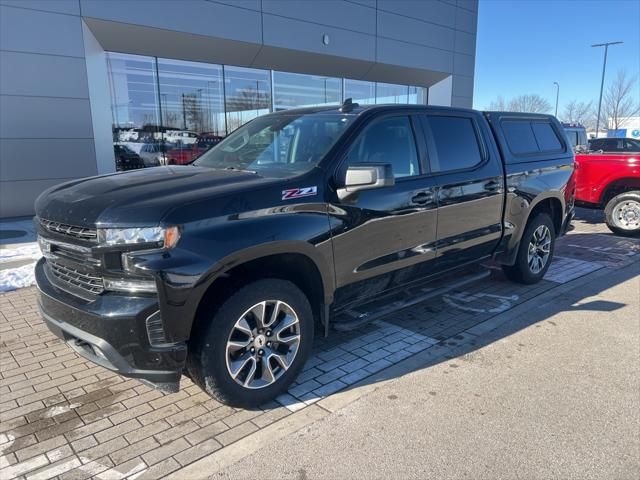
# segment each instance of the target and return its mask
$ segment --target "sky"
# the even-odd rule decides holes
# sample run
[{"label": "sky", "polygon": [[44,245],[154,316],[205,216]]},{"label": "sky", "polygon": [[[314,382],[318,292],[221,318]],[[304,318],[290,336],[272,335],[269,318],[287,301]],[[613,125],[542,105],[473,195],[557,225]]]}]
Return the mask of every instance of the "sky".
[{"label": "sky", "polygon": [[[500,95],[507,100],[520,94],[539,94],[555,106],[556,87],[553,82],[560,83],[559,105],[558,112],[562,112],[565,104],[572,100],[597,103],[601,80],[604,48],[591,48],[592,44],[614,41],[624,41],[622,45],[610,46],[607,61],[605,87],[619,69],[626,69],[629,75],[640,76],[640,0],[480,0],[479,6],[474,95],[474,108],[485,109]],[[640,101],[640,77],[634,88],[635,98]]]}]

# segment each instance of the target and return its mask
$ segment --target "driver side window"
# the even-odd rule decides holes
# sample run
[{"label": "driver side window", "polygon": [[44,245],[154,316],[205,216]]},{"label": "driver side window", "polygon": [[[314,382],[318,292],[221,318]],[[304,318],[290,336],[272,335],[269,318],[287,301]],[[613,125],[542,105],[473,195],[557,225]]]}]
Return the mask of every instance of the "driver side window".
[{"label": "driver side window", "polygon": [[360,164],[371,164],[380,163],[391,164],[395,178],[401,178],[420,174],[420,169],[412,127],[408,116],[396,116],[373,122],[362,131],[351,147],[347,155],[345,171],[348,166]]}]

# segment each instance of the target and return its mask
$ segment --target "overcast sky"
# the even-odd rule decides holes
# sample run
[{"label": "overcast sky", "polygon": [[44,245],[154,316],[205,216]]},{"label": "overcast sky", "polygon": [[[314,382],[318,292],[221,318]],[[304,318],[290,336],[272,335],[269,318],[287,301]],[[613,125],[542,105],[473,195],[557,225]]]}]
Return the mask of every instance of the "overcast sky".
[{"label": "overcast sky", "polygon": [[[555,105],[555,81],[560,84],[559,113],[563,110],[563,105],[573,99],[581,101],[597,100],[600,86],[604,48],[591,48],[591,44],[622,40],[624,44],[609,47],[605,84],[614,77],[618,69],[626,69],[629,74],[640,76],[640,0],[480,0],[478,27],[474,98],[474,108],[484,109],[500,94],[507,100],[519,94],[535,93],[545,97],[551,104]],[[636,98],[640,100],[640,78],[634,88]]]}]

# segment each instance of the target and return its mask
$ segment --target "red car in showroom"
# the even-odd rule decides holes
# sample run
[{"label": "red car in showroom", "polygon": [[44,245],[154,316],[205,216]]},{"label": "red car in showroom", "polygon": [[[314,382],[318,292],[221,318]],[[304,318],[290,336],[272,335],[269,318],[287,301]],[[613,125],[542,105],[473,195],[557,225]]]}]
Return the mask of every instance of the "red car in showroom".
[{"label": "red car in showroom", "polygon": [[576,181],[576,204],[582,207],[605,210],[605,221],[610,230],[615,233],[628,236],[638,236],[640,232],[640,153],[613,153],[592,152],[576,155],[577,170]]},{"label": "red car in showroom", "polygon": [[201,134],[194,144],[182,144],[168,151],[166,155],[168,165],[184,165],[190,163],[204,153],[221,141],[223,137],[213,134]]}]

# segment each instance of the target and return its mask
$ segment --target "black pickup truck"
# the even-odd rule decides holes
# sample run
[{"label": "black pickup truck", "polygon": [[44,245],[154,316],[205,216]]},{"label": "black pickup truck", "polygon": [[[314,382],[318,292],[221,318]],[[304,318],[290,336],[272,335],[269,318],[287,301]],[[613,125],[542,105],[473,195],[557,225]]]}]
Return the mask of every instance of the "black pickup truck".
[{"label": "black pickup truck", "polygon": [[259,405],[284,391],[297,376],[310,353],[316,328],[340,327],[341,312],[424,281],[461,276],[467,268],[492,259],[502,264],[508,278],[525,283],[539,282],[551,263],[556,238],[566,231],[574,211],[574,156],[560,125],[554,116],[404,105],[361,106],[347,101],[341,106],[291,110],[262,116],[243,126],[190,165],[160,167],[72,181],[49,189],[36,200],[36,221],[43,257],[35,267],[41,308],[47,326],[79,354],[111,370],[140,379],[166,391],[176,391],[183,373],[214,397],[235,405]]}]

